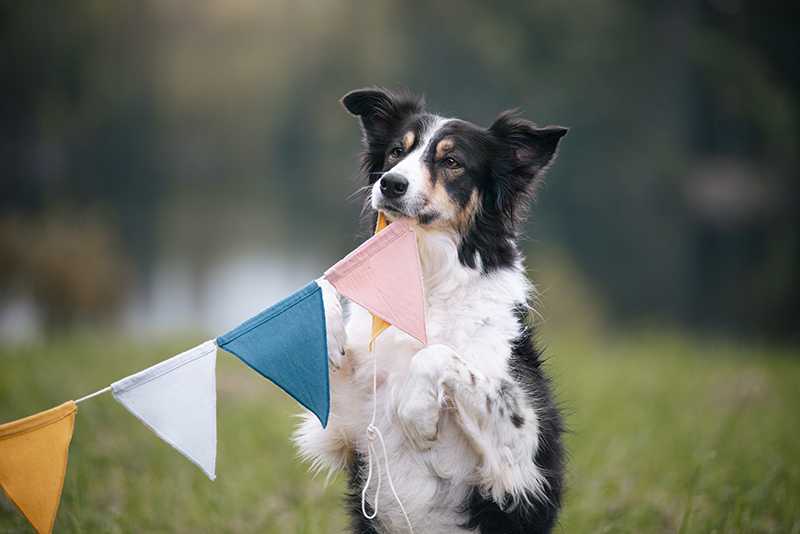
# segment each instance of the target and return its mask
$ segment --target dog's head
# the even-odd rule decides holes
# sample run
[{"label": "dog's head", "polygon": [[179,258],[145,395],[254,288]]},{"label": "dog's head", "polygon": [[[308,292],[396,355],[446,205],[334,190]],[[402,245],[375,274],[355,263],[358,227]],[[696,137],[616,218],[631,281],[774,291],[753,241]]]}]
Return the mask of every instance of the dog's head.
[{"label": "dog's head", "polygon": [[556,127],[539,128],[509,112],[502,113],[487,130],[464,121],[425,113],[423,100],[408,93],[397,94],[381,89],[360,89],[347,94],[341,101],[347,110],[361,119],[366,148],[362,161],[362,170],[368,181],[371,206],[391,219],[405,216],[425,228],[452,232],[459,244],[459,259],[464,266],[489,271],[508,265],[516,260],[517,254],[513,242],[517,234],[517,224],[544,171],[554,158],[560,140],[567,132],[566,128]]}]

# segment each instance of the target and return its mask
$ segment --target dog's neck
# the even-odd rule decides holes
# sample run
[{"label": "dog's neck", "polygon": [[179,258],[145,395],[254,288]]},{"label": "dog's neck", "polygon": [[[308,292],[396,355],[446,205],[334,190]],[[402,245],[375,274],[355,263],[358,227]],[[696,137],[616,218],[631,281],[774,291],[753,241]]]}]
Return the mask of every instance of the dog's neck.
[{"label": "dog's neck", "polygon": [[433,300],[447,300],[448,296],[455,293],[459,290],[468,289],[492,278],[504,278],[508,277],[519,278],[523,270],[519,261],[510,267],[497,270],[490,274],[483,273],[478,262],[478,268],[465,267],[458,259],[458,233],[435,229],[430,229],[414,223],[419,251],[421,268],[426,298],[429,302]]}]

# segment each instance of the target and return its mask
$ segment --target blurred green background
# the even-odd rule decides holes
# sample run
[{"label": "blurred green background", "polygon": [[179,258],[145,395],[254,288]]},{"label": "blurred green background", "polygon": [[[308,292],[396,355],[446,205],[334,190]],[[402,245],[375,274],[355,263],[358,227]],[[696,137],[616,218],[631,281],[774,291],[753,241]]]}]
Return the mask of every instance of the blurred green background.
[{"label": "blurred green background", "polygon": [[[95,0],[0,0],[0,424],[90,393],[222,333],[313,280],[363,240],[356,181],[361,132],[337,100],[352,89],[370,85],[424,92],[430,109],[487,126],[503,110],[516,107],[528,120],[571,127],[530,215],[524,245],[530,275],[541,291],[542,345],[571,429],[570,491],[561,525],[562,532],[800,532],[800,55],[800,3],[775,0],[378,1],[370,0],[178,0],[107,2]],[[233,358],[221,353],[218,366],[219,476],[213,483],[106,395],[80,405],[55,532],[338,532],[342,525],[340,479],[327,491],[296,461],[288,437],[298,404]],[[23,517],[0,495],[0,532],[31,532]]]},{"label": "blurred green background", "polygon": [[671,322],[695,329],[797,340],[800,323],[800,72],[799,4],[775,0],[648,0],[374,2],[357,0],[101,2],[30,1],[0,3],[0,307],[6,336],[100,319],[153,330],[197,326],[224,329],[307,282],[354,247],[361,206],[354,181],[361,138],[357,123],[337,102],[348,90],[373,85],[425,92],[430,109],[488,126],[499,112],[513,107],[538,124],[561,124],[571,128],[527,226],[529,264],[536,271],[538,258],[558,257],[584,276],[610,322]]}]

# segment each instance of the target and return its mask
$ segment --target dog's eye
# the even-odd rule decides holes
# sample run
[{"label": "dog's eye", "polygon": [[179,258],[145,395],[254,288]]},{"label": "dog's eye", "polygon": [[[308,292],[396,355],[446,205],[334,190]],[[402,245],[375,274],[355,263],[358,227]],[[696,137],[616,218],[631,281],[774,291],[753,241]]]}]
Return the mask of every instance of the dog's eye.
[{"label": "dog's eye", "polygon": [[390,153],[393,157],[397,158],[401,157],[404,153],[403,149],[399,147],[393,147]]},{"label": "dog's eye", "polygon": [[443,160],[443,164],[447,167],[452,169],[457,168],[460,166],[459,162],[452,158],[453,157],[448,157]]}]

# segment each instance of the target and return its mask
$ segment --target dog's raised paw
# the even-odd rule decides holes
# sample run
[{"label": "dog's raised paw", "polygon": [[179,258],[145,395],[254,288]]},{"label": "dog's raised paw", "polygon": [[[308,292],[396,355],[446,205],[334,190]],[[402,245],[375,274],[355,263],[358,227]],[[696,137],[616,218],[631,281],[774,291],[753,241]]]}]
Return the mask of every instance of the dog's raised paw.
[{"label": "dog's raised paw", "polygon": [[417,353],[412,360],[408,375],[400,392],[398,403],[398,416],[407,437],[416,449],[422,451],[430,449],[438,439],[440,410],[442,405],[444,392],[441,386],[441,353],[452,352],[444,347],[435,345]]},{"label": "dog's raised paw", "polygon": [[327,334],[328,357],[331,370],[339,370],[345,351],[346,333],[343,318],[343,312],[338,292],[324,276],[315,281],[321,287],[322,292]]},{"label": "dog's raised paw", "polygon": [[438,395],[434,388],[432,391],[426,391],[421,388],[410,388],[398,402],[398,416],[407,437],[415,449],[422,451],[430,449],[438,439],[439,411]]}]

